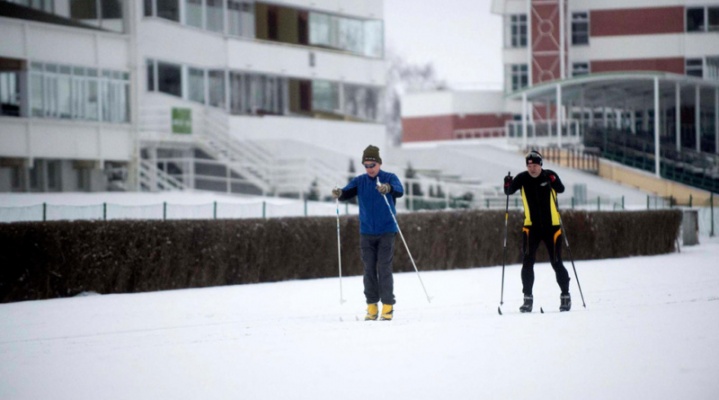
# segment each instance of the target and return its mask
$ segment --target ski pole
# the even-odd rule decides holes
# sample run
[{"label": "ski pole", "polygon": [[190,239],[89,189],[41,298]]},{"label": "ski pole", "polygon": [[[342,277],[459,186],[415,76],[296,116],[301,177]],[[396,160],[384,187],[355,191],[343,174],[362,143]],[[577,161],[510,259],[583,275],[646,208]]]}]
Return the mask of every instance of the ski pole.
[{"label": "ski pole", "polygon": [[341,254],[340,230],[339,206],[339,200],[337,197],[336,202],[337,228],[337,238],[338,258],[339,274],[340,296],[340,304],[344,304],[345,300],[343,297],[342,282],[342,277]]},{"label": "ski pole", "polygon": [[[504,278],[505,274],[505,268],[507,247],[508,225],[508,212],[509,196],[507,193],[506,197],[505,218],[505,228],[504,235],[503,252],[502,271],[501,290],[500,305],[498,309],[499,314],[501,314],[501,305],[503,305]],[[511,176],[511,172],[512,171],[508,172],[508,176]]]},{"label": "ski pole", "polygon": [[[421,285],[429,303],[431,303],[431,298],[428,293],[424,285],[417,267],[409,249],[405,239],[400,228],[397,220],[392,210],[386,195],[379,193],[383,197],[388,208],[388,210],[394,221],[398,229],[398,231],[406,249],[410,259],[419,279]],[[377,187],[381,186],[380,181],[378,176],[377,181]]]},{"label": "ski pole", "polygon": [[561,215],[559,212],[559,208],[558,204],[557,195],[553,188],[552,189],[551,180],[549,180],[550,191],[553,198],[559,219],[560,224],[560,228],[564,237],[565,241],[570,257],[571,262],[575,277],[583,304],[583,307],[586,308],[586,304],[584,298],[580,282],[578,278],[577,272],[570,247],[565,228],[564,227]]}]

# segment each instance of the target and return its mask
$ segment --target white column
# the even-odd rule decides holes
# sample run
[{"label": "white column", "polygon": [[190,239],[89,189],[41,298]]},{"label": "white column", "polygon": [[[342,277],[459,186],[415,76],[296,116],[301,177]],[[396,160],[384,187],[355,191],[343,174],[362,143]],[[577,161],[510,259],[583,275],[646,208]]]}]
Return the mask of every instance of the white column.
[{"label": "white column", "polygon": [[700,87],[697,85],[695,88],[695,148],[697,152],[701,152],[701,114]]},{"label": "white column", "polygon": [[676,149],[678,152],[681,151],[681,109],[680,111],[681,104],[680,85],[678,81],[675,85],[675,131]]},{"label": "white column", "polygon": [[660,169],[660,120],[659,97],[659,78],[655,76],[654,81],[654,128],[655,150],[655,175],[659,178],[661,178]]},{"label": "white column", "polygon": [[527,122],[528,117],[527,114],[527,106],[528,108],[527,99],[527,95],[525,91],[522,95],[522,114],[521,112],[522,118],[522,141],[523,149],[527,148],[528,141]]},{"label": "white column", "polygon": [[558,133],[557,142],[557,146],[561,148],[562,142],[562,97],[561,84],[556,84],[556,107],[557,129],[557,135]]},{"label": "white column", "polygon": [[[560,32],[560,49],[559,53],[560,63],[560,79],[566,79],[566,65],[565,58],[566,56],[565,51],[566,41],[565,34],[566,36],[565,17],[565,0],[559,0]],[[561,138],[561,133],[559,135]],[[561,139],[560,142],[561,145]]]}]

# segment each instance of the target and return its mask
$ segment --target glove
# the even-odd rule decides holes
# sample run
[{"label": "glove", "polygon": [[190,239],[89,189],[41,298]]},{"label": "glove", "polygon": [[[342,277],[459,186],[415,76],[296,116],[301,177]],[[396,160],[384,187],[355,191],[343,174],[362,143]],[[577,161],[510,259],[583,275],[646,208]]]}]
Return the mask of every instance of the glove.
[{"label": "glove", "polygon": [[378,186],[377,185],[377,189],[381,194],[386,195],[386,194],[391,192],[392,190],[392,189],[391,185],[387,183],[384,183]]},{"label": "glove", "polygon": [[554,183],[556,180],[557,179],[556,175],[549,173],[545,173],[546,176],[548,180],[552,183]]},{"label": "glove", "polygon": [[333,198],[337,199],[338,198],[342,195],[342,189],[338,188],[334,188],[332,191],[332,194]]},{"label": "glove", "polygon": [[504,179],[504,188],[507,189],[511,184],[513,180],[513,178],[512,176],[508,174]]}]

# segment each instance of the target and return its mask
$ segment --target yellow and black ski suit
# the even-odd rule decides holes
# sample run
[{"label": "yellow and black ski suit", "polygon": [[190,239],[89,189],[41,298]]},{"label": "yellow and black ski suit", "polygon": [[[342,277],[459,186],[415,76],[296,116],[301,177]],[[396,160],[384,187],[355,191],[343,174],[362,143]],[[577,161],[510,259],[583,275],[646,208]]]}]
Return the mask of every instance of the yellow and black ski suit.
[{"label": "yellow and black ski suit", "polygon": [[561,255],[562,241],[559,214],[555,202],[557,193],[563,193],[565,188],[555,171],[543,170],[537,178],[533,178],[527,171],[518,174],[505,189],[505,194],[510,195],[520,189],[524,208],[523,241],[523,264],[521,272],[524,295],[531,295],[534,281],[534,267],[536,252],[541,241],[545,242],[551,264],[556,274],[556,279],[562,294],[569,294],[569,275],[562,262]]}]

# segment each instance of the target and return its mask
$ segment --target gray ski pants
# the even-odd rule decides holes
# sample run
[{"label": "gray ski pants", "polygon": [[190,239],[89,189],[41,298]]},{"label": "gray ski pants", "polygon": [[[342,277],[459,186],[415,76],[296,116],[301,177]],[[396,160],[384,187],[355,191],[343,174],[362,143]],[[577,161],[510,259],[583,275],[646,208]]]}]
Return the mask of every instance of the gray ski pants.
[{"label": "gray ski pants", "polygon": [[395,232],[389,232],[379,235],[360,235],[360,244],[361,256],[364,266],[364,293],[366,298],[367,304],[377,303],[381,300],[383,304],[391,305],[395,304],[395,299],[393,291],[393,283],[392,266],[394,250]]}]

